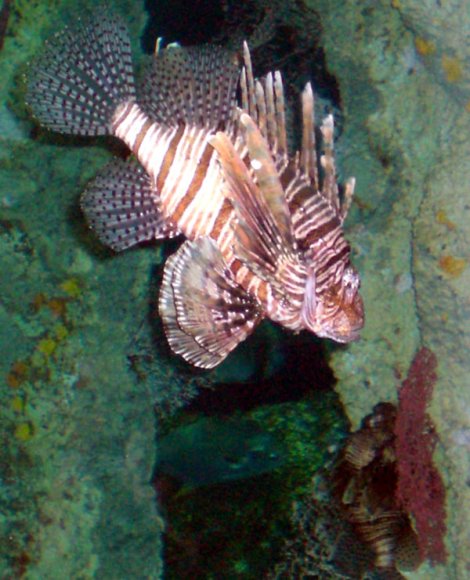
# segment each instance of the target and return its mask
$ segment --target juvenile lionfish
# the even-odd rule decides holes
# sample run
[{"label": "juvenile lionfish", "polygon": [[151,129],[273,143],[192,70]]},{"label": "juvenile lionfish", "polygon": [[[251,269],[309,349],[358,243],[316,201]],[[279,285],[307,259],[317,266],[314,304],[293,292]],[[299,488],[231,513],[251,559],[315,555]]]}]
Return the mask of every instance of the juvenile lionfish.
[{"label": "juvenile lionfish", "polygon": [[[41,124],[56,131],[79,135],[115,135],[127,145],[138,161],[114,161],[99,174],[83,195],[81,208],[103,242],[118,252],[144,240],[184,234],[187,240],[166,262],[158,306],[171,348],[192,364],[210,369],[218,364],[266,317],[296,332],[304,329],[339,342],[354,341],[363,325],[363,304],[358,292],[359,277],[349,261],[350,249],[341,229],[353,195],[354,179],[347,182],[340,202],[333,153],[333,117],[329,114],[321,125],[324,152],[319,163],[316,154],[313,93],[309,82],[302,93],[303,129],[301,151],[290,157],[287,150],[283,85],[279,71],[255,81],[248,49],[245,44],[242,61],[222,48],[210,46],[184,48],[172,45],[156,53],[140,92],[136,93],[128,32],[120,19],[100,11],[90,23],[58,34],[32,68],[27,101]],[[237,89],[242,97],[237,108]]]}]

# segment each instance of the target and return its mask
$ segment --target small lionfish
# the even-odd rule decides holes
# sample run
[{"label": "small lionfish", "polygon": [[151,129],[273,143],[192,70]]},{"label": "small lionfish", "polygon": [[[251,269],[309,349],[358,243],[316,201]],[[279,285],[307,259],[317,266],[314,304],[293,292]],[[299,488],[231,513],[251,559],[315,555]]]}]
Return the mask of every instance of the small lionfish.
[{"label": "small lionfish", "polygon": [[[335,172],[333,149],[333,117],[329,114],[321,125],[324,152],[318,164],[315,139],[313,90],[309,82],[302,93],[303,133],[301,151],[290,157],[287,150],[283,84],[279,71],[255,81],[248,47],[244,46],[242,67],[227,50],[212,46],[184,48],[172,45],[157,51],[140,93],[136,94],[128,31],[120,19],[100,11],[91,22],[74,31],[65,30],[52,41],[33,68],[29,82],[28,100],[37,119],[46,127],[64,133],[93,136],[111,134],[125,142],[138,161],[114,161],[99,174],[82,197],[82,209],[101,240],[117,252],[145,240],[183,235],[188,239],[167,261],[158,305],[171,348],[194,365],[207,368],[216,366],[267,317],[296,332],[304,329],[339,342],[354,341],[363,325],[363,305],[358,291],[360,278],[349,262],[350,249],[341,229],[352,199],[355,180],[346,182],[341,202]],[[237,108],[237,89],[241,95],[241,108]]]}]

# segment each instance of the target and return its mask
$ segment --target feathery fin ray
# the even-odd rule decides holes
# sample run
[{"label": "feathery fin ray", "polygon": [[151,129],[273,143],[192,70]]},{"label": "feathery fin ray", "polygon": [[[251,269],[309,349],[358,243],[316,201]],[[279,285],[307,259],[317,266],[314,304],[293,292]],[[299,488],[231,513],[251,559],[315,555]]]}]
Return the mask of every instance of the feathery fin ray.
[{"label": "feathery fin ray", "polygon": [[144,109],[154,121],[173,126],[178,122],[215,129],[227,128],[232,124],[236,107],[236,92],[239,73],[239,68],[230,52],[220,47],[215,46],[185,47],[171,45],[156,54],[145,80],[140,100]]},{"label": "feathery fin ray", "polygon": [[135,99],[135,92],[130,42],[127,27],[118,16],[108,14],[102,9],[98,9],[89,20],[80,25],[77,30],[65,29],[52,40],[31,68],[26,99],[38,121],[50,129],[67,134],[95,136],[109,134],[114,113],[119,105]]},{"label": "feathery fin ray", "polygon": [[244,131],[245,143],[248,150],[255,181],[229,139],[224,133],[219,132],[210,141],[217,151],[228,185],[226,195],[234,205],[239,223],[234,228],[237,241],[236,253],[241,260],[251,265],[256,264],[258,274],[265,280],[273,281],[280,261],[284,258],[291,258],[295,252],[295,244],[291,229],[289,211],[279,179],[268,147],[256,125],[246,113],[241,113],[240,124]]},{"label": "feathery fin ray", "polygon": [[121,160],[115,160],[105,166],[88,186],[82,195],[81,206],[89,224],[96,232],[102,242],[116,251],[121,251],[143,241],[162,238],[170,238],[179,234],[178,228],[166,220],[159,210],[159,197],[149,177],[142,167],[136,162],[125,162]]},{"label": "feathery fin ray", "polygon": [[262,317],[257,301],[246,293],[235,281],[215,243],[209,238],[200,238],[195,241],[186,241],[175,254],[168,259],[165,266],[164,277],[160,293],[159,308],[163,321],[167,338],[172,349],[193,365],[205,368],[211,368],[217,365],[241,342],[247,338]]}]

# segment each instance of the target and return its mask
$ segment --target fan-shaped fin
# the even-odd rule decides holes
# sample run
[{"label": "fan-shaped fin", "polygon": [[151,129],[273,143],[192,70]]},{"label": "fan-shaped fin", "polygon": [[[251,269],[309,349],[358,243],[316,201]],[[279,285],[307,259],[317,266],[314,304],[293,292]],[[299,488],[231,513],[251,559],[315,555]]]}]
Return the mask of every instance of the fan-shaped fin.
[{"label": "fan-shaped fin", "polygon": [[31,68],[28,84],[27,102],[31,107],[35,116],[41,124],[51,129],[62,133],[80,135],[102,135],[110,133],[113,115],[120,104],[134,100],[135,96],[131,50],[127,27],[119,17],[111,14],[102,6],[96,9],[91,19],[73,29],[65,29],[55,36]]},{"label": "fan-shaped fin", "polygon": [[193,365],[205,368],[212,368],[221,363],[231,351],[251,333],[262,317],[257,301],[246,293],[235,281],[215,243],[209,238],[199,238],[198,240],[185,242],[177,252],[167,260],[160,296],[159,307],[168,340],[172,350]]},{"label": "fan-shaped fin", "polygon": [[226,50],[217,46],[183,47],[176,45],[171,45],[164,49],[158,51],[153,60],[151,68],[147,75],[139,102],[153,120],[170,126],[180,123],[206,127],[214,129],[227,129],[233,122],[236,105],[236,90],[240,72],[234,56]]},{"label": "fan-shaped fin", "polygon": [[125,162],[121,160],[115,160],[104,167],[90,184],[82,196],[81,206],[89,224],[96,232],[101,241],[116,251],[121,251],[140,242],[153,239],[173,237],[179,233],[178,228],[164,218],[160,211],[160,202],[158,194],[154,188],[148,175],[137,162]]}]

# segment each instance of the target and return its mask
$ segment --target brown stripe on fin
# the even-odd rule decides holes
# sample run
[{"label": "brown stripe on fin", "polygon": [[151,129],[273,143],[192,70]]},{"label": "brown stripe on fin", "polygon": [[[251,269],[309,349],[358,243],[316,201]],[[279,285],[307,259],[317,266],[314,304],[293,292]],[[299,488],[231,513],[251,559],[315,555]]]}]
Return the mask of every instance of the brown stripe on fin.
[{"label": "brown stripe on fin", "polygon": [[281,257],[291,257],[295,252],[295,243],[291,228],[291,221],[283,190],[268,146],[252,119],[245,113],[241,113],[240,123],[243,128],[245,143],[248,150],[251,166],[256,183],[227,136],[219,131],[210,141],[217,151],[228,184],[226,196],[234,205],[237,213],[238,223],[236,227],[237,246],[236,252],[242,260],[250,264],[255,264],[262,269],[256,272],[264,279],[271,279],[276,270]]},{"label": "brown stripe on fin", "polygon": [[145,112],[155,121],[171,126],[179,122],[187,124],[215,129],[227,128],[233,124],[236,107],[236,92],[240,71],[235,59],[231,52],[216,46],[184,47],[172,45],[165,49],[157,52],[145,80],[140,101]]},{"label": "brown stripe on fin", "polygon": [[223,193],[229,201],[236,207],[238,214],[238,222],[235,226],[237,241],[237,254],[240,259],[251,264],[256,263],[271,274],[275,273],[276,259],[276,254],[266,238],[259,230],[258,221],[264,221],[263,210],[257,209],[257,215],[248,215],[248,224],[244,218],[244,197],[257,197],[256,186],[251,177],[246,166],[239,156],[228,137],[223,133],[219,132],[209,140],[216,150],[228,184],[227,191]]},{"label": "brown stripe on fin", "polygon": [[258,198],[262,205],[265,201],[266,208],[272,216],[282,237],[285,244],[292,246],[293,240],[290,224],[290,216],[283,189],[274,163],[272,154],[266,141],[261,134],[258,128],[249,115],[242,113],[240,116],[240,124],[243,128],[244,132],[244,139],[250,157],[251,167],[254,173],[258,187],[259,193]]},{"label": "brown stripe on fin", "polygon": [[115,160],[103,168],[88,186],[81,199],[81,206],[89,224],[95,231],[102,242],[116,251],[121,251],[143,241],[160,238],[169,238],[179,234],[178,229],[162,217],[159,207],[160,203],[158,195],[152,186],[150,178],[141,166],[136,162],[125,162],[121,160]]},{"label": "brown stripe on fin", "polygon": [[321,126],[322,140],[323,148],[324,152],[320,159],[320,162],[323,169],[323,180],[321,192],[325,199],[329,200],[331,204],[336,210],[338,215],[340,214],[340,205],[339,192],[336,177],[336,170],[334,156],[334,119],[332,113],[324,118]]},{"label": "brown stripe on fin", "polygon": [[159,307],[168,341],[173,351],[183,357],[188,362],[201,368],[212,368],[219,364],[237,345],[249,336],[262,317],[258,302],[246,293],[235,281],[215,243],[209,238],[199,238],[198,240],[185,242],[176,253],[167,260],[160,294]]}]

